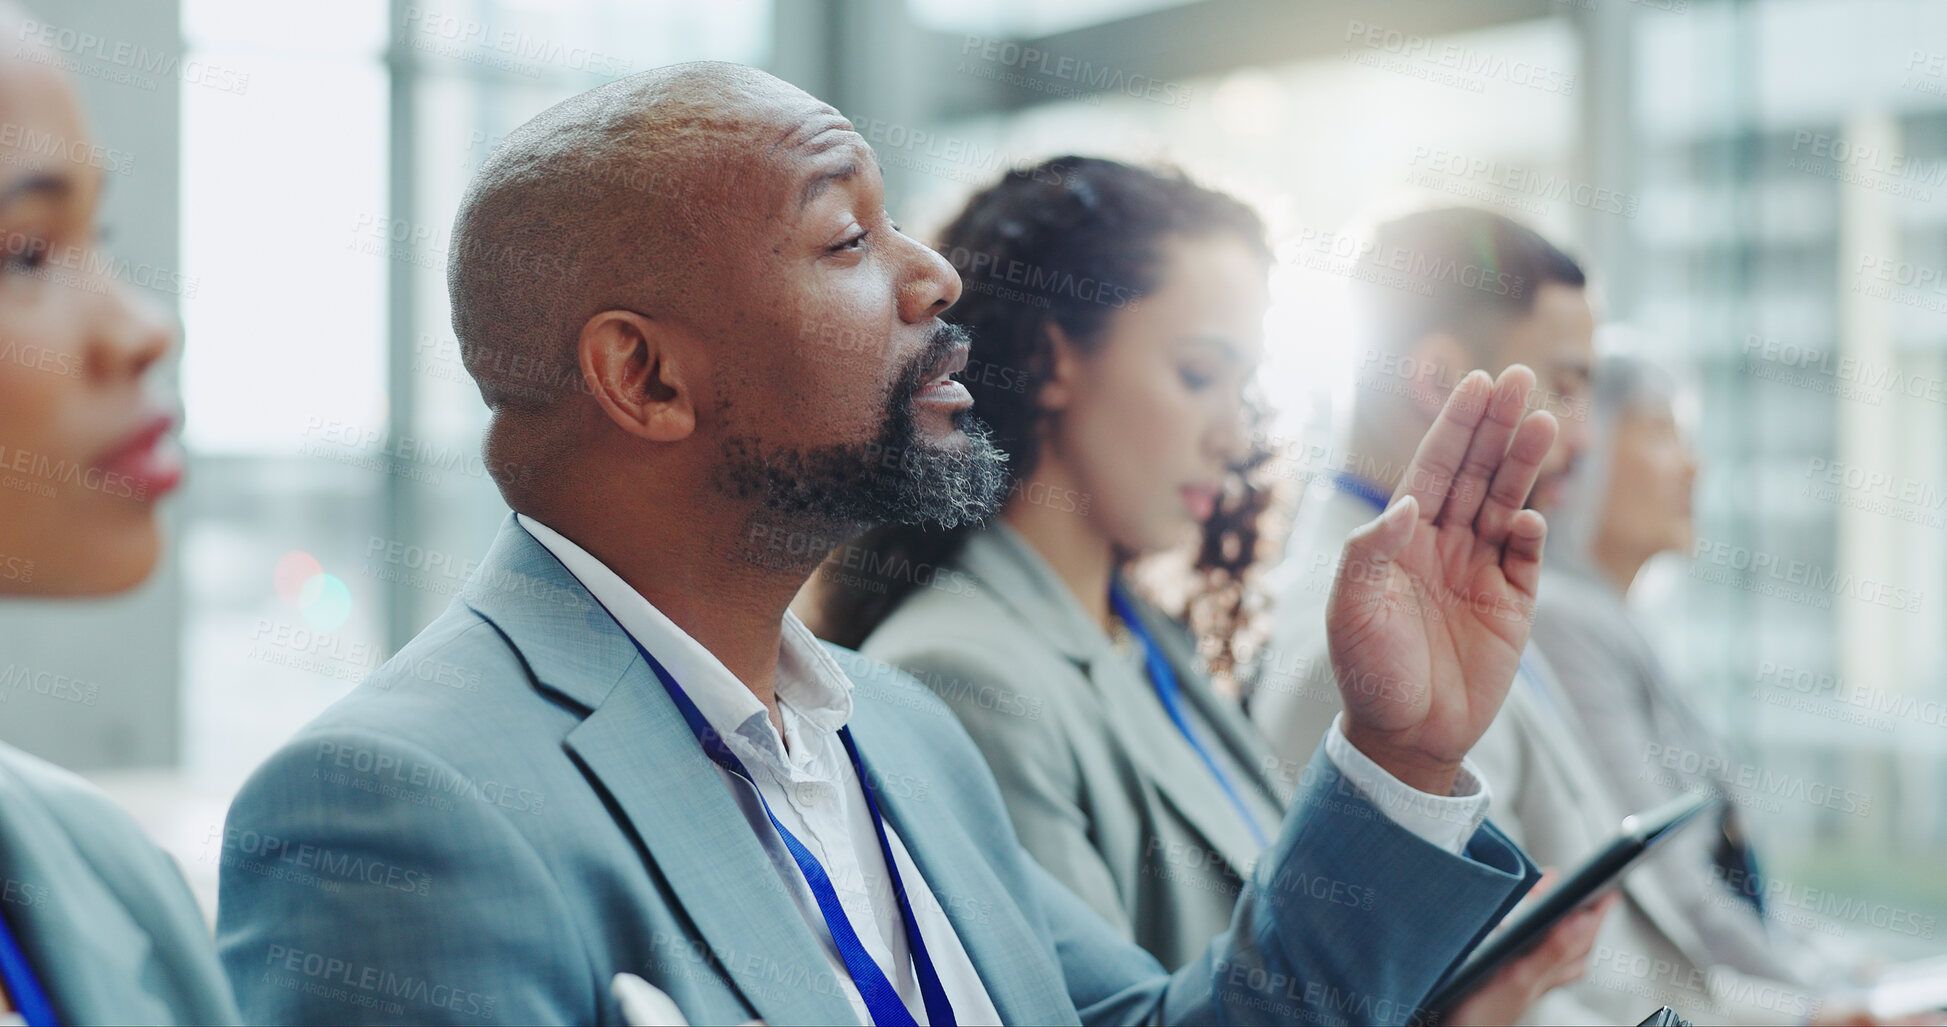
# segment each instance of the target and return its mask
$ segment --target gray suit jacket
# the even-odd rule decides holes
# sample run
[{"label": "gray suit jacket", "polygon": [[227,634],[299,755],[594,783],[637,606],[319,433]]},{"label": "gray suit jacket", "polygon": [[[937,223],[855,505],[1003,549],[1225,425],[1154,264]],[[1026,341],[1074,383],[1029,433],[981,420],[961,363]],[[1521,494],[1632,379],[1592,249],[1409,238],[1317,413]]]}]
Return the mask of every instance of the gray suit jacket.
[{"label": "gray suit jacket", "polygon": [[236,1023],[240,1019],[202,917],[176,865],[148,839],[129,816],[86,782],[53,765],[0,745],[0,899],[3,915],[64,1024],[183,1024]]},{"label": "gray suit jacket", "polygon": [[[228,836],[254,838],[276,873],[224,867],[218,943],[247,1015],[260,1022],[620,1023],[611,975],[633,971],[667,991],[692,1022],[847,1023],[853,1016],[822,951],[718,771],[624,633],[555,558],[510,518],[471,583],[449,609],[371,678],[300,733],[249,780],[230,811]],[[1320,759],[1224,934],[1174,975],[1120,936],[1021,849],[992,776],[952,712],[907,675],[835,648],[856,686],[851,731],[886,812],[945,911],[1002,1017],[1016,1023],[1399,1021],[1521,892],[1531,866],[1494,831],[1482,830],[1464,858],[1437,850],[1391,824]],[[1318,881],[1373,893],[1372,908],[1351,919],[1316,893]]]},{"label": "gray suit jacket", "polygon": [[[912,673],[952,707],[993,769],[1017,832],[1031,855],[1118,929],[1170,967],[1187,963],[1229,924],[1239,891],[1259,857],[1259,846],[1203,763],[1169,718],[1140,666],[1114,648],[1043,559],[1013,530],[997,520],[974,534],[933,580],[954,587],[924,588],[911,595],[866,641],[860,652]],[[1139,604],[1139,616],[1176,671],[1183,697],[1243,773],[1235,783],[1275,823],[1290,795],[1266,772],[1277,760],[1234,706],[1213,693],[1198,667],[1188,632],[1159,612]],[[1358,917],[1364,896],[1340,895],[1349,916]]]}]

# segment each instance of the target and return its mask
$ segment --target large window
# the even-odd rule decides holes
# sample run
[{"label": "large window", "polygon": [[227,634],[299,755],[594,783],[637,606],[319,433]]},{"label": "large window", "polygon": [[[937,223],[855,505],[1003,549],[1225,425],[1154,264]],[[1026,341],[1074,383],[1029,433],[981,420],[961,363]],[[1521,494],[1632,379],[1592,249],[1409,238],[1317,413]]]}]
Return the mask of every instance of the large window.
[{"label": "large window", "polygon": [[[1947,713],[1941,626],[1947,563],[1947,363],[1941,358],[1947,296],[1936,284],[1947,265],[1947,60],[1925,41],[1946,38],[1947,11],[1930,4],[1801,0],[1786,3],[1694,5],[1683,15],[1646,11],[1636,20],[1633,123],[1612,128],[1634,140],[1644,199],[1629,242],[1638,280],[1630,310],[1651,349],[1689,374],[1695,387],[1703,471],[1698,495],[1699,551],[1691,561],[1668,560],[1642,590],[1642,614],[1656,625],[1673,672],[1705,697],[1711,718],[1742,742],[1763,803],[1749,818],[1769,843],[1777,876],[1793,885],[1947,914],[1947,886],[1933,870],[1946,837]],[[1927,941],[1851,921],[1839,927],[1890,950]]]},{"label": "large window", "polygon": [[221,0],[187,0],[183,16],[188,58],[235,72],[240,89],[184,89],[182,197],[185,271],[199,286],[184,302],[186,350],[182,380],[193,469],[184,504],[184,756],[181,776],[164,790],[118,779],[116,789],[143,806],[177,810],[148,818],[209,898],[216,873],[208,843],[241,779],[303,724],[346,693],[446,605],[506,514],[477,450],[486,412],[461,365],[448,323],[443,277],[450,221],[467,179],[501,136],[550,104],[608,80],[677,60],[709,58],[763,64],[768,40],[768,3],[387,3],[375,0],[299,8]]}]

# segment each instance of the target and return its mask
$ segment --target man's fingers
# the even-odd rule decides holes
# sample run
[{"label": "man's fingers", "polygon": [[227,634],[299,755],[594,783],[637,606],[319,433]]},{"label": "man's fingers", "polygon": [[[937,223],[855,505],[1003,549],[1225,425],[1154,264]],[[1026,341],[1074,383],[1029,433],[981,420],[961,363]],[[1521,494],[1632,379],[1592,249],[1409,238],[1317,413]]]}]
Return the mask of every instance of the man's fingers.
[{"label": "man's fingers", "polygon": [[1542,558],[1546,532],[1545,518],[1535,510],[1523,510],[1516,513],[1505,541],[1500,565],[1504,578],[1523,593],[1531,597],[1538,594]]},{"label": "man's fingers", "polygon": [[1523,418],[1489,487],[1486,499],[1474,521],[1476,534],[1480,541],[1491,546],[1502,546],[1516,516],[1522,509],[1538,477],[1541,464],[1553,444],[1558,428],[1557,422],[1549,412],[1537,411]]},{"label": "man's fingers", "polygon": [[1471,444],[1475,431],[1485,412],[1492,381],[1484,371],[1469,372],[1453,390],[1441,412],[1421,442],[1402,479],[1401,492],[1417,498],[1420,519],[1431,525],[1436,520]]},{"label": "man's fingers", "polygon": [[1528,397],[1535,382],[1534,374],[1526,366],[1515,364],[1505,370],[1495,384],[1486,405],[1485,414],[1475,431],[1464,460],[1449,489],[1447,502],[1437,518],[1440,525],[1470,525],[1483,504],[1491,482],[1523,417]]}]

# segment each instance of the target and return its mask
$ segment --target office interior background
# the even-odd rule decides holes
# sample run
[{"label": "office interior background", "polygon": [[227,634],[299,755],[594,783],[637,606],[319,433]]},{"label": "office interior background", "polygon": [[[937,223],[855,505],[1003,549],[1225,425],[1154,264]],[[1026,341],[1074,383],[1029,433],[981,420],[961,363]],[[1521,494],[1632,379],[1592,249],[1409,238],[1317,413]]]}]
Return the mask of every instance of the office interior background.
[{"label": "office interior background", "polygon": [[[1920,0],[1484,0],[1474,2],[1170,0],[343,0],[329,5],[208,0],[27,0],[83,94],[111,168],[105,220],[134,280],[180,314],[184,343],[171,371],[185,405],[190,481],[167,513],[173,542],[162,571],[138,593],[115,601],[0,609],[0,737],[100,782],[182,860],[202,900],[212,902],[223,811],[248,771],[310,718],[349,690],[449,602],[506,512],[477,452],[485,414],[448,326],[443,274],[450,219],[465,183],[498,138],[556,100],[616,77],[683,59],[724,59],[766,68],[838,106],[879,151],[895,216],[922,238],[1001,171],[1066,151],[1173,163],[1258,205],[1280,245],[1262,384],[1303,481],[1305,442],[1327,442],[1361,376],[1342,295],[1359,226],[1417,204],[1470,202],[1519,217],[1565,245],[1594,273],[1605,338],[1677,372],[1702,470],[1696,500],[1699,553],[1660,558],[1632,597],[1668,665],[1711,724],[1736,741],[1759,798],[1746,813],[1796,918],[1903,955],[1939,949],[1932,925],[1947,915],[1947,632],[1947,6]],[[46,669],[79,684],[56,693],[30,684]]]}]

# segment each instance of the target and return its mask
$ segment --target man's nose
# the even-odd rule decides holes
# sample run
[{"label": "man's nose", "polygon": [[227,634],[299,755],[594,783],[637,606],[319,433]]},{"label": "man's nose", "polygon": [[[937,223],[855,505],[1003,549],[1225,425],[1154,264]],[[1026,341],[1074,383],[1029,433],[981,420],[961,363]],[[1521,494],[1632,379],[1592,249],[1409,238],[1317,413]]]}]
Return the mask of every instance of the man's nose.
[{"label": "man's nose", "polygon": [[962,290],[959,275],[946,258],[930,248],[915,241],[908,240],[912,251],[913,266],[901,284],[899,296],[900,317],[907,323],[919,323],[938,317],[958,301]]}]

